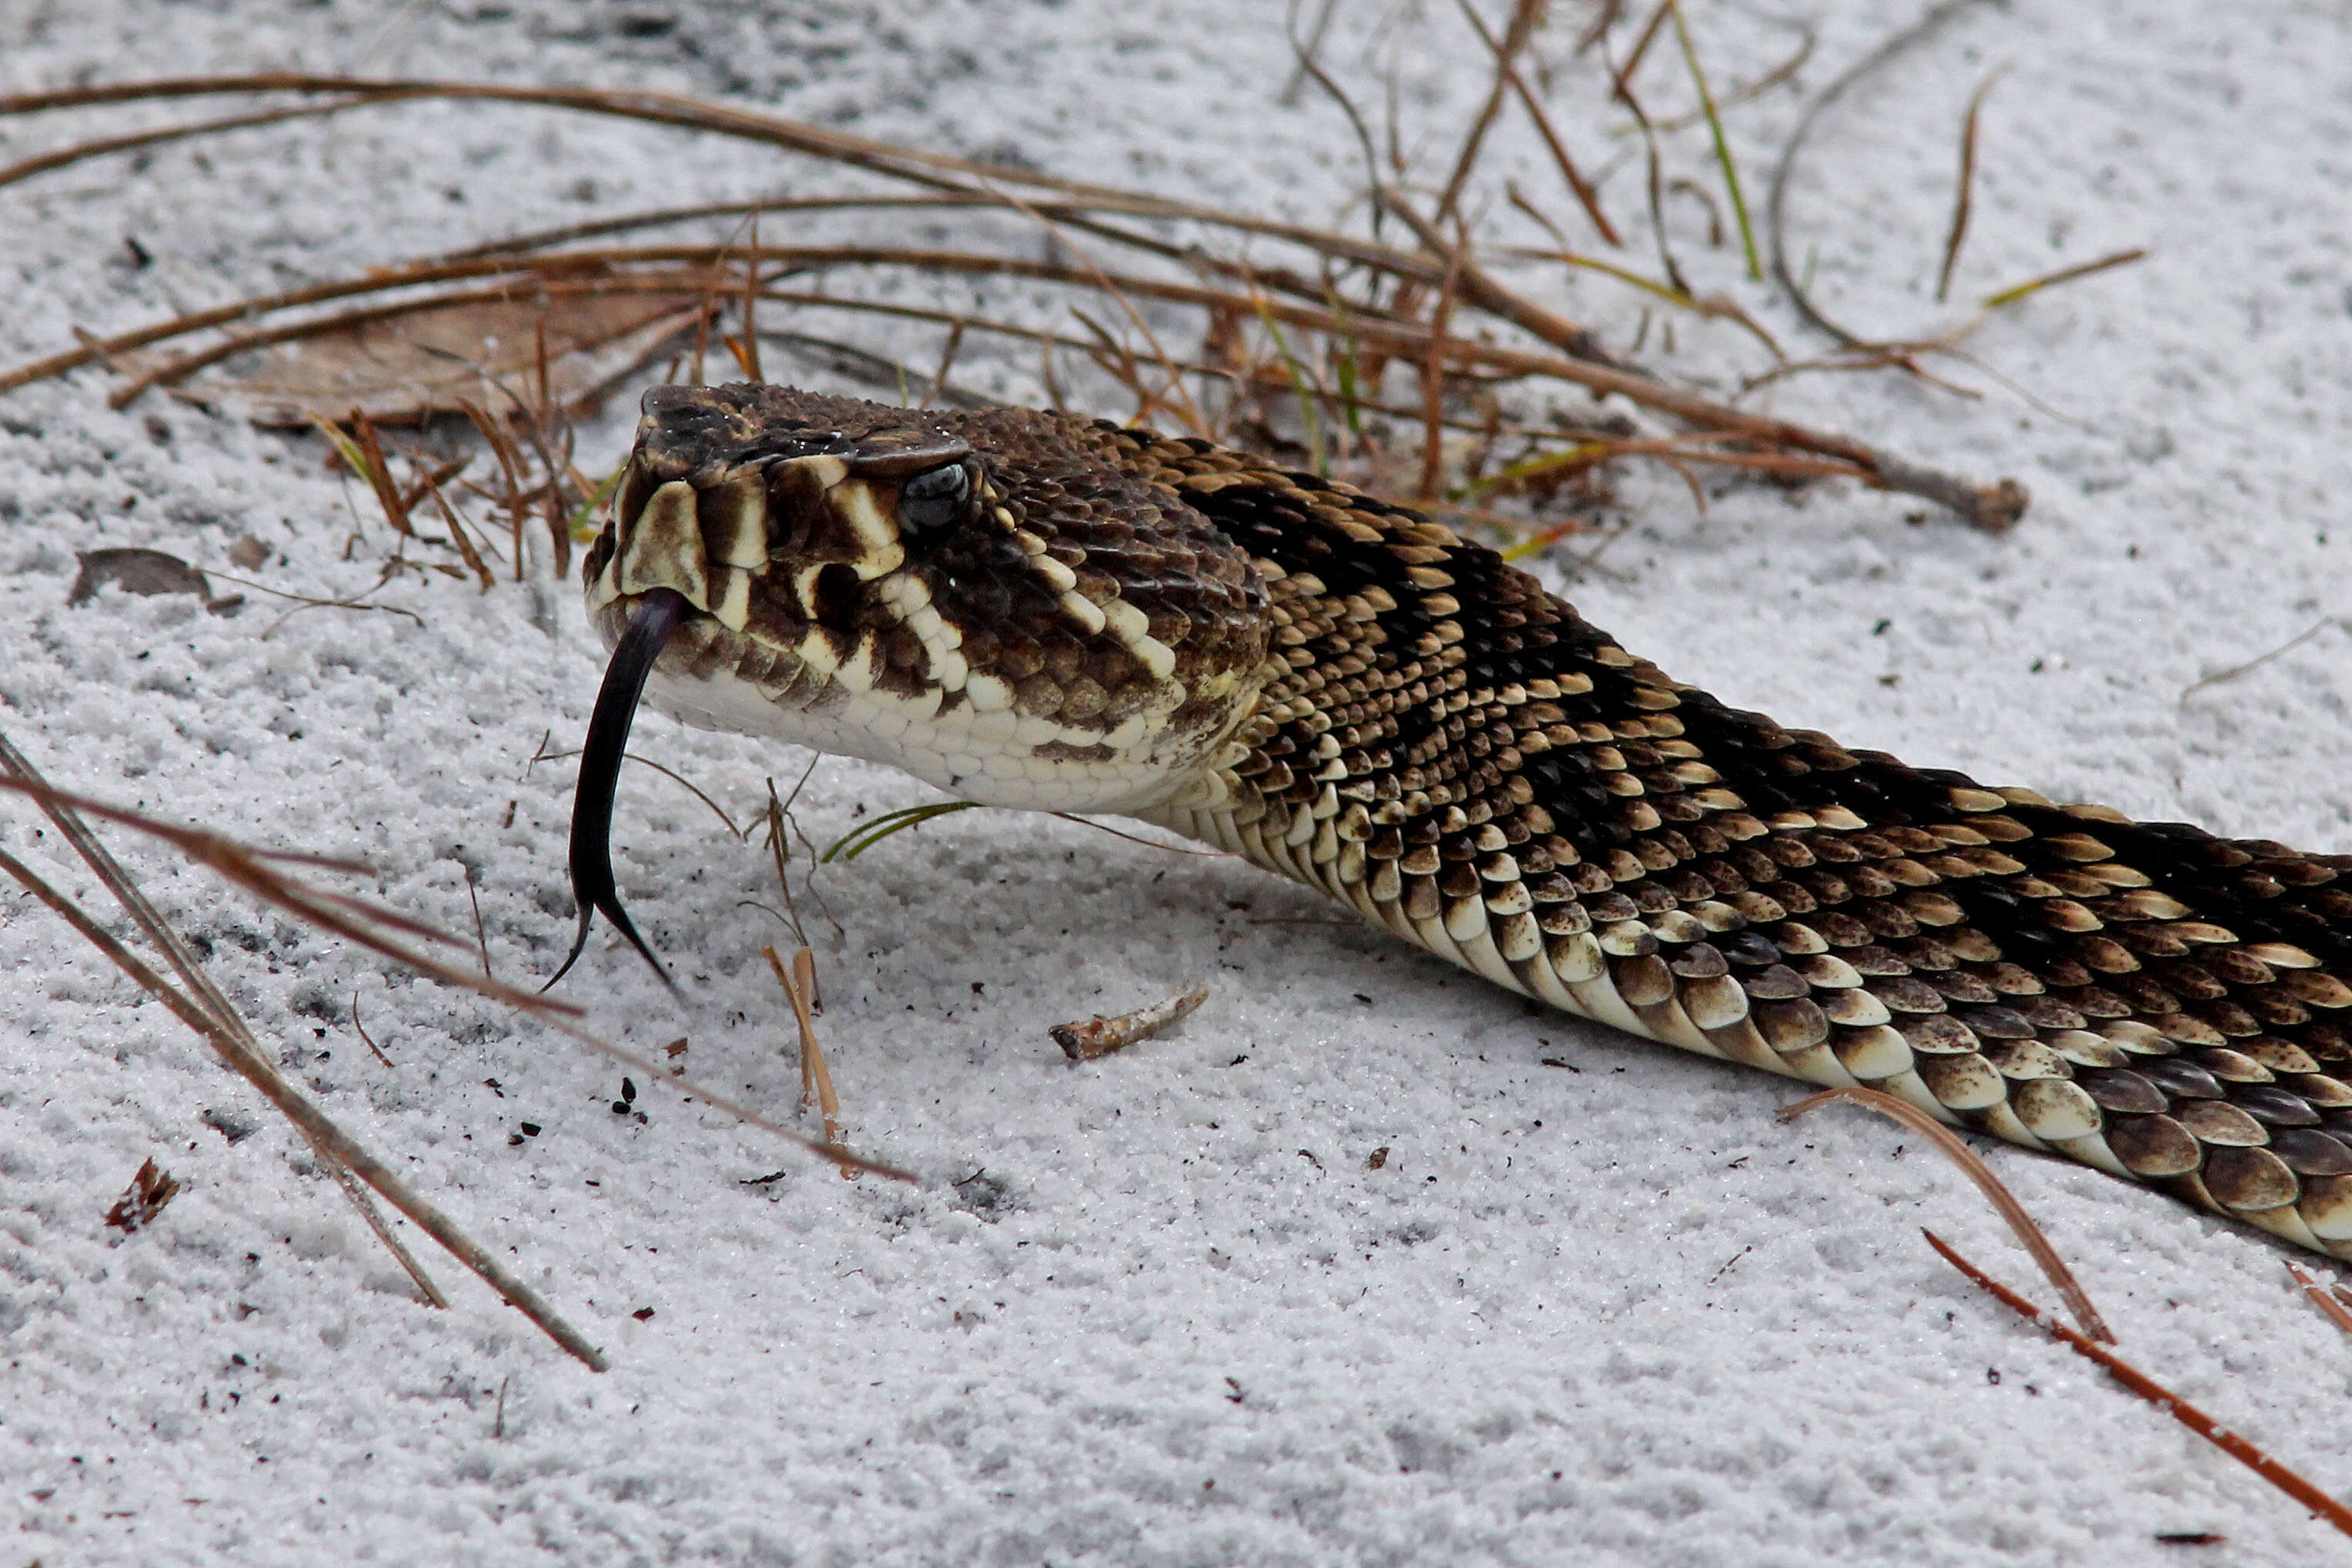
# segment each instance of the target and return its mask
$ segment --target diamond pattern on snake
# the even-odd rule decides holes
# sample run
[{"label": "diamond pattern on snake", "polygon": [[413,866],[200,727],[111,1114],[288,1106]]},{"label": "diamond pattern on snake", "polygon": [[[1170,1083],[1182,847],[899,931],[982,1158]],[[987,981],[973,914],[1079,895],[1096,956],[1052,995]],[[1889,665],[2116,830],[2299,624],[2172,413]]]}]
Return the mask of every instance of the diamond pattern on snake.
[{"label": "diamond pattern on snake", "polygon": [[1033,410],[935,413],[743,384],[656,388],[585,579],[591,620],[614,650],[584,753],[571,847],[582,943],[600,909],[653,961],[616,896],[607,852],[613,785],[639,698],[683,720],[888,763],[950,793],[994,806],[1125,814],[1214,845],[1315,889],[1405,941],[1559,1009],[1681,1049],[1823,1085],[1876,1087],[1949,1123],[2082,1162],[2340,1259],[2352,1246],[2352,860],[2147,821],[1846,747],[1673,681],[1487,549],[1408,509],[1208,442]]}]

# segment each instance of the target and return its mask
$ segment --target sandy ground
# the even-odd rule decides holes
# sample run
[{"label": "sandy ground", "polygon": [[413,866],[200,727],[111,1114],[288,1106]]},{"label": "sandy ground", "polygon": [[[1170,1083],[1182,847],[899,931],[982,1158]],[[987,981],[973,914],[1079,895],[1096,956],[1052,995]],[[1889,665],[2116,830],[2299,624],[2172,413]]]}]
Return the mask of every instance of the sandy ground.
[{"label": "sandy ground", "polygon": [[[1781,1127],[1791,1089],[1533,1011],[1233,862],[1179,857],[1045,820],[957,814],[824,879],[824,1031],[856,1141],[925,1179],[855,1182],[649,1083],[623,1117],[617,1068],[492,1005],[412,980],[142,849],[127,850],[289,1070],[604,1346],[613,1368],[592,1375],[445,1262],[454,1310],[428,1311],[268,1109],[29,899],[0,901],[0,1563],[2291,1563],[2345,1555],[2336,1533],[1965,1287],[1918,1239],[1925,1223],[2021,1284],[2030,1269],[1965,1183],[1904,1133],[1846,1111]],[[1975,536],[1878,495],[1727,488],[1701,513],[1673,479],[1628,480],[1637,527],[1571,590],[1587,614],[1688,680],[1846,740],[2151,816],[2352,850],[2347,622],[2226,684],[2183,691],[2352,610],[2352,25],[2338,6],[1981,6],[1823,121],[1790,213],[1823,303],[1871,333],[1953,319],[1932,303],[1962,107],[1997,65],[1960,298],[2132,245],[2151,258],[2008,311],[1973,338],[1972,400],[1889,376],[1796,378],[1765,404],[1971,474],[2017,476],[2036,502],[2015,535]],[[333,597],[373,580],[385,530],[299,441],[153,398],[118,413],[88,372],[0,401],[0,724],[60,782],[257,839],[367,859],[395,905],[466,931],[470,876],[496,971],[542,976],[568,941],[567,771],[529,758],[581,733],[601,666],[568,585],[550,637],[528,588],[407,580],[381,597],[416,614],[206,615],[188,598],[66,600],[79,548],[147,544],[216,570],[253,534],[270,587]],[[11,90],[137,75],[288,66],[650,85],[720,95],[863,131],[1330,223],[1358,183],[1353,137],[1312,92],[1284,104],[1289,57],[1273,0],[272,4],[14,3],[0,8],[0,78]],[[412,107],[82,165],[0,193],[0,348],[11,361],[201,304],[602,210],[819,184],[819,172],[740,147],[539,113]],[[2352,1346],[2290,1291],[2278,1248],[2090,1172],[2001,1150],[1992,1160],[2079,1266],[2132,1357],[2327,1488],[2352,1492]],[[597,1027],[643,1050],[685,1035],[695,1071],[781,1115],[793,1104],[789,1015],[762,963],[764,863],[676,786],[639,770],[621,792],[622,887],[686,980],[683,1004],[602,943],[566,987]],[[1392,66],[1407,145],[1433,181],[1486,86],[1483,51],[1446,6],[1341,0],[1326,55],[1368,106]],[[1733,142],[1758,183],[1803,102],[1915,13],[1877,1],[1799,12],[1820,42],[1793,82],[1729,111]],[[646,718],[637,742],[742,817],[806,757]],[[1217,994],[1178,1034],[1073,1071],[1044,1027],[1162,995],[1198,972]],[[1563,68],[1555,109],[1637,231],[1641,169],[1583,65]],[[1669,214],[1698,287],[1736,292],[1797,352],[1822,348],[1678,194]],[[800,807],[816,842],[923,792],[859,764],[824,764]],[[1693,34],[1731,83],[1794,49],[1791,22],[1699,3]],[[1476,189],[1507,239],[1506,177],[1567,214],[1539,145],[1507,119]],[[1614,284],[1527,272],[1526,286],[1626,345],[1643,301]],[[157,1226],[126,1239],[100,1216],[149,1155],[187,1185]],[[1671,364],[1720,386],[1759,361],[1752,342],[1685,323]],[[155,117],[146,110],[6,129],[1,157]],[[978,384],[1034,398],[1033,360],[972,358]],[[64,852],[11,806],[0,842],[46,868]],[[1712,186],[1701,128],[1672,138],[1674,167]],[[1688,101],[1664,47],[1643,75],[1659,106]],[[626,413],[589,430],[583,458],[618,457]]]}]

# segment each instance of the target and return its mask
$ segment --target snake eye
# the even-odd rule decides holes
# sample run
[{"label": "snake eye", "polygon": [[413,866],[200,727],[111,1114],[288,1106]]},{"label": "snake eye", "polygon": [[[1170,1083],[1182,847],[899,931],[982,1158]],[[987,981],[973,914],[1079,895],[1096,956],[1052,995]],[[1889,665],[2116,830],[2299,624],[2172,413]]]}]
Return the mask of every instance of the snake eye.
[{"label": "snake eye", "polygon": [[963,463],[953,463],[923,472],[905,481],[899,492],[898,518],[903,528],[919,532],[940,529],[957,522],[965,515],[971,488],[971,475]]}]

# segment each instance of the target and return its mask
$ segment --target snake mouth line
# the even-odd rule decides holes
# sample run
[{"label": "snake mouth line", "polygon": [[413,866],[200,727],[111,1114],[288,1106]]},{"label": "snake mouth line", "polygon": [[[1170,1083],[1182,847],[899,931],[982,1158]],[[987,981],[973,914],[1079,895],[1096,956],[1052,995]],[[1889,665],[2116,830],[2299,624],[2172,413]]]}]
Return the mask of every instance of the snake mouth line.
[{"label": "snake mouth line", "polygon": [[578,926],[570,952],[542,991],[560,982],[583,952],[596,912],[604,913],[675,994],[677,987],[667,969],[633,925],[619,897],[611,863],[610,835],[616,788],[633,721],[648,677],[667,640],[694,608],[684,594],[669,588],[655,588],[643,593],[612,653],[593,709],[580,762],[569,841],[569,872],[578,907]]}]

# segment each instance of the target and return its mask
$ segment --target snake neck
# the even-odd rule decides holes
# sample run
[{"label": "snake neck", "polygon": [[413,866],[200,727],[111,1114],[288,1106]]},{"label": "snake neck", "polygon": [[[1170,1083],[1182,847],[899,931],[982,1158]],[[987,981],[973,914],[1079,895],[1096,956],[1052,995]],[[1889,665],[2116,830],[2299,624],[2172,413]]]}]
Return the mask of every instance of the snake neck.
[{"label": "snake neck", "polygon": [[2267,841],[2233,841],[1905,763],[1733,708],[1631,655],[1527,575],[1415,513],[1213,447],[1124,433],[1135,462],[1180,471],[1176,490],[1246,551],[1269,590],[1273,663],[1260,702],[1219,764],[1145,817],[1318,890],[1406,940],[1513,990],[1649,1039],[1818,1083],[1877,1087],[1944,1120],[2089,1163],[2339,1257],[2352,1257],[2352,857],[2305,854]]}]

